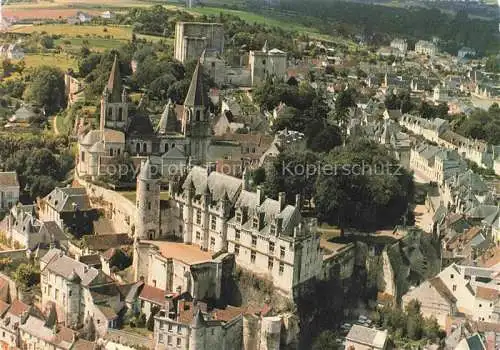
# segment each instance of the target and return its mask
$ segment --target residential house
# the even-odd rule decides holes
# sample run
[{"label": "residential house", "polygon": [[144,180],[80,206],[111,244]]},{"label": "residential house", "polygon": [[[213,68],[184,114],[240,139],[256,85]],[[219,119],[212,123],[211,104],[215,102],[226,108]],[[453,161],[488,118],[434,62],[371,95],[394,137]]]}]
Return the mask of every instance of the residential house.
[{"label": "residential house", "polygon": [[13,241],[18,243],[23,247],[30,249],[34,249],[40,245],[47,246],[50,244],[58,244],[66,245],[67,241],[70,239],[56,223],[55,221],[42,221],[38,219],[35,205],[24,205],[18,204],[12,207],[7,217],[7,237]]},{"label": "residential house", "polygon": [[16,172],[0,172],[0,210],[5,210],[10,208],[18,202],[20,190],[20,186]]},{"label": "residential house", "polygon": [[164,304],[164,308],[155,316],[155,322],[154,343],[155,349],[173,349],[180,348],[188,350],[203,349],[219,349],[223,350],[232,349],[239,349],[243,348],[243,315],[245,309],[229,306],[224,309],[209,309],[207,304],[194,300],[183,299],[173,296],[167,298]]},{"label": "residential house", "polygon": [[406,53],[408,50],[408,45],[406,39],[397,38],[393,40],[392,40],[390,44],[391,47],[399,50],[401,53],[406,54]]},{"label": "residential house", "polygon": [[420,40],[416,43],[415,48],[415,52],[419,54],[425,54],[423,55],[433,56],[437,54],[438,50],[434,43],[422,40]]},{"label": "residential house", "polygon": [[384,350],[387,348],[388,338],[388,334],[387,330],[381,331],[376,329],[363,326],[359,325],[353,325],[346,337],[346,342],[345,349],[366,350]]},{"label": "residential house", "polygon": [[4,349],[14,349],[21,346],[21,340],[19,336],[19,327],[21,324],[21,320],[22,316],[30,313],[32,309],[30,306],[17,299],[10,304],[9,304],[4,301],[0,301],[0,346]]},{"label": "residential house", "polygon": [[73,188],[69,187],[62,188],[58,186],[46,196],[38,201],[37,205],[39,209],[39,215],[41,220],[46,221],[54,221],[62,230],[67,229],[73,234],[78,236],[93,233],[93,222],[98,218],[97,210],[91,207],[89,198],[84,187]]},{"label": "residential house", "polygon": [[46,309],[54,307],[58,321],[67,326],[74,327],[89,322],[94,322],[96,330],[99,335],[105,334],[108,328],[115,328],[118,324],[118,315],[124,306],[123,298],[117,285],[106,275],[101,271],[88,266],[65,255],[61,250],[53,248],[40,259],[42,300],[42,307]]}]

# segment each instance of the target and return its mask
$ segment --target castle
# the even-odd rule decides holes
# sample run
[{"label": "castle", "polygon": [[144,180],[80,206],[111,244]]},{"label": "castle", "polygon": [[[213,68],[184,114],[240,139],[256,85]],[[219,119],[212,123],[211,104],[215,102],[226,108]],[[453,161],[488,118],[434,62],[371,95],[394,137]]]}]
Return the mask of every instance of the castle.
[{"label": "castle", "polygon": [[188,160],[194,164],[205,164],[211,133],[208,95],[203,82],[203,69],[200,63],[196,66],[184,104],[181,117],[177,115],[174,104],[169,101],[157,126],[153,127],[151,120],[141,108],[134,114],[130,113],[127,93],[122,85],[117,58],[115,58],[110,75],[101,97],[100,120],[100,129],[90,131],[79,138],[78,149],[77,169],[80,176],[88,176],[94,179],[98,176],[108,174],[108,165],[113,163],[119,157],[127,153],[135,159],[143,159],[147,156],[156,156],[156,164],[168,167],[174,164],[180,168],[187,165]]},{"label": "castle", "polygon": [[160,199],[160,180],[154,176],[153,166],[148,158],[142,165],[140,173],[137,178],[136,213],[134,235],[141,240],[175,236],[185,244],[197,246],[203,251],[214,253],[225,252],[234,254],[236,263],[247,269],[264,276],[273,282],[276,289],[291,297],[295,287],[316,276],[321,269],[322,257],[316,219],[301,217],[301,195],[296,196],[294,205],[286,204],[285,193],[280,193],[277,200],[265,197],[263,191],[259,188],[255,191],[250,191],[248,176],[244,175],[242,179],[216,172],[210,164],[207,168],[193,166],[182,183],[169,186],[171,199],[167,202]]}]

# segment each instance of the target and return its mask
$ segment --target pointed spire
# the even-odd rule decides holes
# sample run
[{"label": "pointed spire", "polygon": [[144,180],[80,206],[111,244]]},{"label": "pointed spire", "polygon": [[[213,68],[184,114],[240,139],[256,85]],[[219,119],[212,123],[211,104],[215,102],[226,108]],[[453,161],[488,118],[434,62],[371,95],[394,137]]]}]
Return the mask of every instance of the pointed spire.
[{"label": "pointed spire", "polygon": [[157,133],[164,134],[172,132],[176,132],[177,128],[177,118],[175,110],[175,106],[171,99],[169,99],[162,114],[162,115],[157,127]]},{"label": "pointed spire", "polygon": [[190,107],[198,106],[202,106],[207,107],[208,105],[208,95],[204,85],[203,78],[203,67],[200,62],[199,59],[194,72],[192,78],[188,92],[183,105]]},{"label": "pointed spire", "polygon": [[115,103],[122,102],[122,94],[123,90],[122,86],[118,60],[116,55],[115,55],[113,64],[108,81],[107,86],[106,84],[105,90],[107,87],[107,92],[109,95],[109,101]]}]

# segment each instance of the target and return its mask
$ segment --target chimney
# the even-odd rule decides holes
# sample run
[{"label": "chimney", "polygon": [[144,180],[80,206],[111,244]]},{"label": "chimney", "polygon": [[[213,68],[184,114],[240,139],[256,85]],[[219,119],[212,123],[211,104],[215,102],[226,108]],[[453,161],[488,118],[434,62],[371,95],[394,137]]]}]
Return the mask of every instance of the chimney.
[{"label": "chimney", "polygon": [[302,203],[301,198],[301,194],[299,193],[297,193],[295,197],[295,205],[300,211],[301,209]]},{"label": "chimney", "polygon": [[283,210],[286,205],[286,196],[285,192],[279,192],[279,196],[278,198],[280,209],[280,213]]},{"label": "chimney", "polygon": [[262,190],[261,186],[257,186],[257,194],[259,202],[259,206],[260,205],[263,203],[264,199],[264,194]]}]

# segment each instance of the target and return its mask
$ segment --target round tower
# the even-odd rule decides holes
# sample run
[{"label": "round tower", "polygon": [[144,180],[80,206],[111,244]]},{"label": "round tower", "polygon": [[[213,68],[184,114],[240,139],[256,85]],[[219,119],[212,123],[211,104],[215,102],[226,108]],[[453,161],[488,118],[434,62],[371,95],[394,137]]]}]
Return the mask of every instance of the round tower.
[{"label": "round tower", "polygon": [[160,192],[159,179],[155,176],[153,167],[151,165],[149,157],[146,161],[141,164],[140,172],[137,177],[136,200],[136,205],[137,209],[136,214],[135,233],[135,237],[142,239],[157,239],[160,235],[159,229],[160,207]]},{"label": "round tower", "polygon": [[200,350],[205,350],[205,342],[206,324],[201,311],[199,307],[194,316],[190,326],[190,331],[191,329],[189,340],[189,349]]}]

